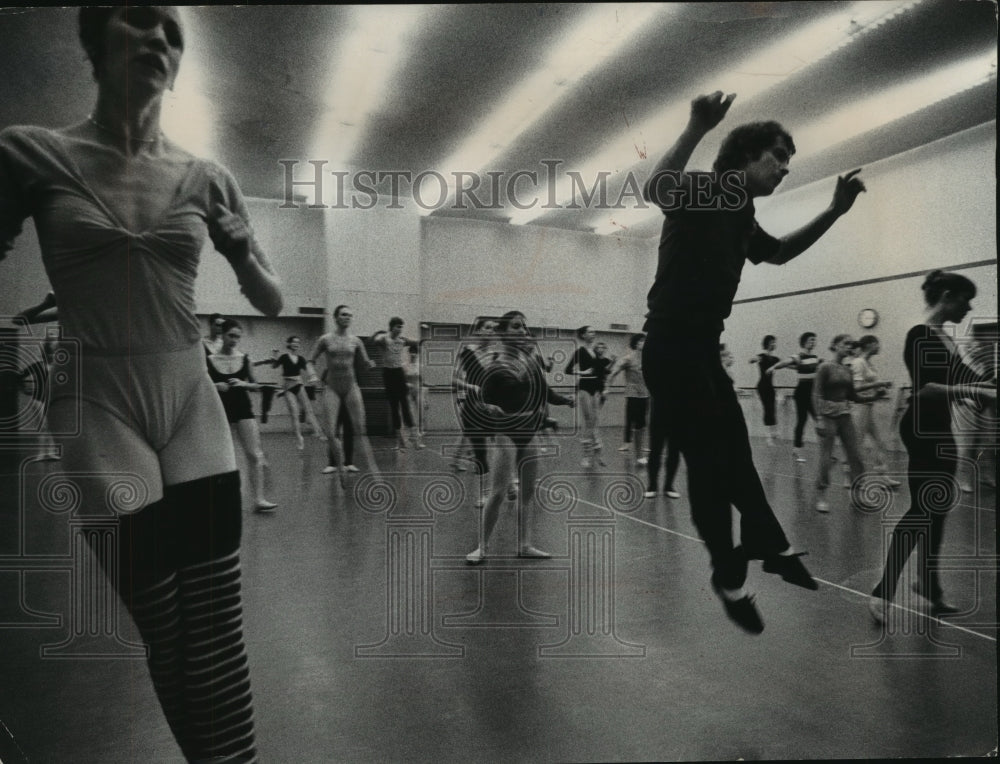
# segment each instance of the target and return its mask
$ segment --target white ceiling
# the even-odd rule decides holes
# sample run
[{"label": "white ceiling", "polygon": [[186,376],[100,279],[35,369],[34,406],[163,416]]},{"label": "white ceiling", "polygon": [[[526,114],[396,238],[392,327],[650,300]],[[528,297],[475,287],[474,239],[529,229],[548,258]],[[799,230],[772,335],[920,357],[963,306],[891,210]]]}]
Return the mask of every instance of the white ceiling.
[{"label": "white ceiling", "polygon": [[[682,129],[689,100],[708,88],[739,94],[726,122],[692,161],[707,168],[726,126],[761,119],[778,119],[795,135],[799,150],[783,188],[792,188],[995,119],[997,26],[995,3],[952,0],[914,2],[683,3],[655,5],[522,4],[411,6],[222,6],[185,8],[186,50],[180,82],[163,115],[167,134],[229,166],[248,196],[282,198],[285,174],[277,160],[299,160],[296,178],[305,177],[306,160],[327,160],[326,170],[438,173],[451,180],[455,170],[494,172],[504,185],[516,171],[536,171],[543,202],[548,193],[542,161],[558,162],[558,171],[577,170],[588,183],[599,170],[609,173],[609,194],[616,199],[628,169],[642,175]],[[82,120],[91,109],[95,91],[89,66],[76,39],[76,9],[4,9],[0,21],[0,126],[28,123],[56,126]],[[462,216],[645,237],[656,233],[656,218],[621,210],[575,209],[517,211],[503,192],[495,201],[481,189],[478,197],[500,209],[438,209],[429,214]],[[517,187],[527,199],[530,182]],[[425,199],[439,195],[434,184]]]}]

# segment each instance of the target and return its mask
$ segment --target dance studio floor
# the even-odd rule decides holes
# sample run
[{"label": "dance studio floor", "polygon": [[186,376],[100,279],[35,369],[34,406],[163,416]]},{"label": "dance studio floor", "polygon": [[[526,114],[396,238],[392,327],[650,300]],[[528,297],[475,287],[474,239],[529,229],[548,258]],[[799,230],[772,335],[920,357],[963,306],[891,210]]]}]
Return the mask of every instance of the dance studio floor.
[{"label": "dance studio floor", "polygon": [[[506,503],[485,566],[464,564],[478,537],[472,472],[453,473],[433,436],[426,451],[390,451],[386,439],[372,439],[381,477],[358,472],[343,491],[336,476],[321,475],[325,449],[313,439],[300,454],[290,434],[265,434],[271,497],[281,506],[267,516],[245,510],[243,553],[246,636],[252,671],[259,750],[263,762],[557,762],[979,756],[997,754],[997,703],[995,493],[965,493],[946,524],[942,578],[950,600],[967,612],[948,623],[935,621],[903,582],[890,623],[880,629],[869,619],[865,598],[880,573],[885,538],[908,496],[905,484],[879,513],[849,509],[849,491],[831,486],[830,514],[818,514],[810,501],[817,449],[807,446],[808,464],[794,464],[788,442],[773,447],[754,441],[757,464],[780,521],[821,585],[816,593],[792,586],[752,565],[749,581],[767,627],[761,636],[748,636],[728,620],[708,585],[708,557],[690,522],[683,466],[677,485],[684,498],[642,500],[642,482],[617,447],[620,430],[605,430],[607,467],[581,471],[576,439],[557,440],[540,464],[542,506],[534,519],[534,544],[554,553],[551,560],[518,559],[513,505]],[[0,623],[0,761],[7,762],[180,762],[141,661],[124,641],[134,636],[125,616],[118,631],[87,612],[87,582],[73,582],[71,513],[40,509],[33,488],[11,501],[60,466],[7,451],[0,490]],[[133,653],[133,657],[80,657],[103,653]]]}]

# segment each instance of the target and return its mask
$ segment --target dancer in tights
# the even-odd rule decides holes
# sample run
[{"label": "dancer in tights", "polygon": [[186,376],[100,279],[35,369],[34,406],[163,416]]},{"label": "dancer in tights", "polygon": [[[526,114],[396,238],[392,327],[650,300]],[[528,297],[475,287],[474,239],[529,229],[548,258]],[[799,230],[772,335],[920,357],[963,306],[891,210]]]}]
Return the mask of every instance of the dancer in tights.
[{"label": "dancer in tights", "polygon": [[[512,470],[498,470],[494,478],[494,489],[484,507],[478,547],[465,558],[469,564],[480,564],[486,559],[488,544],[499,517],[500,506],[505,498],[517,502],[518,534],[518,557],[548,558],[551,554],[533,546],[531,539],[530,515],[534,497],[538,455],[534,440],[544,422],[546,404],[573,406],[574,401],[551,390],[545,379],[545,361],[528,330],[524,315],[518,311],[512,311],[501,317],[497,333],[501,340],[484,376],[481,395],[468,400],[477,408],[474,418],[483,428],[509,440],[515,449]],[[520,491],[521,477],[526,490]],[[506,492],[499,490],[506,483]]]},{"label": "dancer in tights", "polygon": [[242,336],[242,326],[235,320],[227,319],[222,328],[222,344],[218,352],[207,355],[208,373],[221,398],[235,440],[239,441],[244,451],[249,466],[250,482],[255,500],[255,510],[260,511],[272,511],[277,505],[265,498],[263,473],[265,461],[259,430],[254,416],[248,391],[259,389],[252,373],[252,365],[248,355],[237,350],[236,346]]},{"label": "dancer in tights", "polygon": [[757,387],[757,391],[763,407],[763,420],[767,433],[767,444],[772,447],[776,441],[775,437],[777,428],[776,413],[776,395],[773,382],[773,374],[776,365],[780,362],[780,358],[773,354],[776,347],[776,336],[767,334],[762,341],[762,352],[749,361],[752,365],[757,363],[760,375]]},{"label": "dancer in tights", "polygon": [[[81,432],[63,443],[66,473],[79,475],[81,513],[105,518],[114,510],[120,544],[93,548],[149,646],[148,665],[157,696],[179,747],[187,760],[253,761],[256,757],[249,671],[243,638],[239,551],[242,519],[239,473],[223,406],[208,376],[194,305],[194,281],[206,237],[231,264],[243,292],[255,308],[272,317],[281,311],[281,293],[271,268],[251,235],[245,202],[235,181],[223,167],[187,153],[160,132],[160,107],[178,72],[186,37],[178,10],[170,7],[126,6],[81,8],[78,32],[98,86],[95,107],[89,118],[67,128],[11,127],[0,133],[0,257],[7,254],[25,219],[33,216],[46,269],[57,302],[68,350],[78,354],[79,379],[54,380],[50,416],[54,432]],[[125,513],[106,504],[119,474],[138,475],[137,493],[145,504]]]},{"label": "dancer in tights", "polygon": [[[714,165],[715,173],[699,177],[684,170],[696,146],[725,116],[734,97],[716,93],[694,99],[687,127],[654,169],[644,188],[644,198],[660,206],[665,216],[654,283],[649,293],[643,368],[654,406],[666,406],[669,437],[674,437],[685,459],[693,520],[708,549],[713,568],[711,582],[728,615],[748,632],[760,633],[764,624],[745,586],[748,559],[763,559],[765,571],[780,574],[785,581],[814,590],[817,586],[788,541],[764,494],[752,457],[745,421],[732,384],[722,367],[718,348],[724,320],[729,315],[745,261],[782,264],[801,254],[849,210],[864,187],[854,171],[838,179],[830,206],[804,227],[778,240],[765,233],[755,221],[753,198],[771,194],[785,176],[794,147],[791,137],[774,121],[736,127],[723,142]],[[741,516],[741,545],[734,547],[731,508],[734,504]]]},{"label": "dancer in tights", "polygon": [[971,301],[976,295],[975,284],[963,275],[937,270],[928,275],[922,285],[926,306],[926,321],[909,329],[904,346],[904,361],[913,383],[913,395],[900,424],[900,434],[908,455],[908,480],[910,492],[910,506],[893,530],[881,579],[873,591],[869,603],[870,614],[878,623],[884,622],[904,566],[915,548],[917,552],[917,579],[913,590],[930,602],[930,615],[940,617],[955,614],[959,609],[946,601],[938,572],[931,561],[940,555],[945,518],[960,496],[955,480],[956,462],[954,457],[956,446],[952,430],[951,403],[958,400],[982,408],[996,403],[996,381],[988,379],[967,366],[959,354],[951,334],[944,324],[960,324],[972,308]]},{"label": "dancer in tights", "polygon": [[672,499],[681,498],[681,493],[675,489],[675,480],[680,461],[680,451],[673,440],[669,439],[668,424],[668,408],[661,403],[657,404],[656,399],[650,398],[650,452],[647,465],[647,483],[644,498],[655,498],[658,491],[659,481],[658,477],[664,450],[666,450],[665,477],[663,494]]},{"label": "dancer in tights", "polygon": [[[631,431],[634,438],[634,459],[637,466],[646,466],[648,461],[643,452],[649,394],[642,376],[641,354],[645,338],[645,334],[633,334],[629,341],[629,347],[631,352],[615,363],[607,379],[607,384],[611,383],[620,372],[624,374],[625,382],[626,428]],[[630,438],[626,433],[625,440]]]},{"label": "dancer in tights", "polygon": [[813,387],[813,409],[818,413],[817,432],[821,445],[815,485],[816,491],[816,510],[824,513],[829,511],[826,493],[835,439],[839,437],[845,453],[850,477],[849,485],[854,484],[866,469],[860,454],[859,442],[851,413],[851,402],[857,399],[853,384],[853,373],[845,362],[852,356],[853,340],[850,335],[840,334],[833,338],[830,349],[834,354],[833,361],[822,364],[818,369]]},{"label": "dancer in tights", "polygon": [[348,331],[353,319],[353,311],[346,305],[338,305],[333,312],[335,330],[320,337],[314,351],[312,362],[315,368],[317,359],[325,358],[326,366],[323,378],[325,385],[324,399],[328,433],[338,465],[343,464],[340,458],[341,447],[336,435],[336,419],[341,403],[345,403],[353,431],[365,455],[367,469],[373,472],[377,469],[366,432],[365,413],[363,402],[355,371],[356,360],[363,369],[374,368],[374,362],[370,360],[361,340]]},{"label": "dancer in tights", "polygon": [[601,389],[602,381],[599,375],[599,365],[596,361],[597,357],[593,349],[596,333],[591,326],[582,326],[576,331],[579,346],[564,370],[567,375],[574,374],[578,377],[578,392],[577,399],[583,419],[583,445],[584,455],[580,466],[588,469],[593,467],[595,459],[603,466],[600,455],[601,443],[598,431]]},{"label": "dancer in tights", "polygon": [[858,354],[848,362],[853,372],[854,387],[858,405],[854,407],[855,421],[859,443],[863,443],[866,434],[871,438],[875,455],[874,470],[885,473],[888,468],[886,461],[887,449],[876,422],[874,408],[875,402],[884,397],[892,385],[891,381],[880,380],[877,371],[872,363],[872,358],[880,352],[880,342],[875,335],[864,335],[858,342]]},{"label": "dancer in tights", "polygon": [[[354,450],[354,435],[349,415],[347,411],[346,403],[342,400],[336,419],[337,435],[342,447],[342,471],[347,473],[360,472],[353,460]],[[328,465],[321,470],[322,474],[330,474],[337,473],[339,468],[337,458],[332,446],[328,441]]]},{"label": "dancer in tights", "polygon": [[797,373],[797,383],[794,393],[794,399],[796,407],[796,421],[793,445],[793,457],[796,462],[804,463],[806,460],[802,453],[804,442],[804,430],[809,415],[816,421],[816,413],[813,407],[813,385],[818,367],[822,361],[813,353],[816,343],[816,335],[812,332],[805,332],[799,337],[800,351],[795,355],[772,366],[772,372],[788,367],[794,367]]},{"label": "dancer in tights", "polygon": [[299,451],[304,449],[304,442],[300,421],[300,407],[315,436],[325,442],[326,437],[313,411],[311,403],[306,393],[303,374],[308,374],[311,382],[317,379],[315,371],[305,357],[299,354],[301,339],[293,334],[286,339],[286,352],[264,361],[253,362],[255,366],[266,365],[282,369],[282,392],[288,409]]}]

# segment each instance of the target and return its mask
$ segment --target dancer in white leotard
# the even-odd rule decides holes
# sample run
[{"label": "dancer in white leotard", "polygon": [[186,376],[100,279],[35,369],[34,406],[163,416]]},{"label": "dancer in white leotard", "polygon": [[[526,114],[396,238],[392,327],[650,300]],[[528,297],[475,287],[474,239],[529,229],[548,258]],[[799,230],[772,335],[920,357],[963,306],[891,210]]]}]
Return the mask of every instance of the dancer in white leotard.
[{"label": "dancer in white leotard", "polygon": [[375,364],[368,356],[361,340],[348,332],[354,315],[348,305],[338,305],[333,314],[336,327],[334,331],[324,335],[318,340],[312,359],[313,366],[321,358],[325,360],[326,370],[323,376],[325,384],[324,403],[327,425],[327,435],[332,443],[337,467],[342,466],[341,446],[336,436],[336,418],[342,401],[346,404],[346,408],[357,442],[364,453],[369,471],[376,471],[373,453],[367,437],[364,407],[355,372],[355,359],[364,367],[373,368]]},{"label": "dancer in white leotard", "polygon": [[256,757],[249,671],[242,635],[239,550],[242,519],[239,476],[224,408],[208,376],[194,304],[194,282],[206,237],[230,262],[246,297],[260,312],[277,316],[283,303],[276,278],[251,234],[246,206],[234,178],[218,164],[192,156],[161,134],[160,117],[164,94],[173,87],[185,45],[180,12],[170,7],[128,6],[81,8],[79,34],[99,90],[94,110],[87,119],[67,128],[11,127],[0,133],[0,258],[7,254],[26,217],[33,217],[45,267],[57,301],[68,352],[76,353],[80,378],[54,379],[50,418],[54,431],[81,433],[63,444],[64,465],[80,493],[79,517],[98,515],[104,524],[122,474],[129,475],[141,504],[116,512],[116,546],[95,545],[94,551],[149,646],[148,668],[162,708],[183,755],[189,760],[208,760],[224,752],[232,760],[253,761]]}]

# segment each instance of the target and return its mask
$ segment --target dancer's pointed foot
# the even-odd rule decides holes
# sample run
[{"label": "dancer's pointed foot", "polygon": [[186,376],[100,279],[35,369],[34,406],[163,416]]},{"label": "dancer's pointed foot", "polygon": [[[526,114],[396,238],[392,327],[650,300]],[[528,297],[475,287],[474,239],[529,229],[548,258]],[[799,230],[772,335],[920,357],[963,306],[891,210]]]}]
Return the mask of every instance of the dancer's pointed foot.
[{"label": "dancer's pointed foot", "polygon": [[775,554],[763,560],[763,570],[768,573],[778,574],[787,582],[811,590],[818,590],[818,584],[799,559],[807,553],[803,552],[788,554]]},{"label": "dancer's pointed foot", "polygon": [[760,615],[754,603],[754,598],[740,590],[726,590],[719,585],[713,573],[711,581],[712,588],[721,601],[728,617],[748,633],[759,634],[764,630],[764,625]]}]

